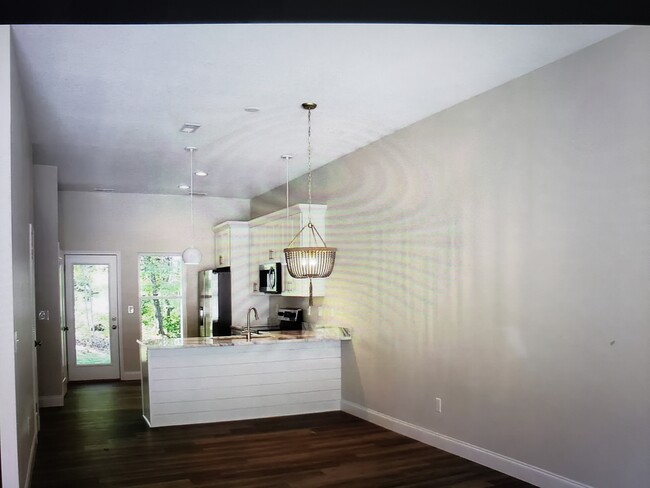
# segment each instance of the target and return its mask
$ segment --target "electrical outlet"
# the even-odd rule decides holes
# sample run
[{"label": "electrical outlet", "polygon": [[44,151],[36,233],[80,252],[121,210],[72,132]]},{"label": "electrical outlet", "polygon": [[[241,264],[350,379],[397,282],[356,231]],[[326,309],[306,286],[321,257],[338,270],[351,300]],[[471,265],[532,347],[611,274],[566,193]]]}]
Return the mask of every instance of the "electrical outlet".
[{"label": "electrical outlet", "polygon": [[438,413],[442,413],[442,403],[441,398],[436,397],[435,400],[435,404],[436,412]]}]

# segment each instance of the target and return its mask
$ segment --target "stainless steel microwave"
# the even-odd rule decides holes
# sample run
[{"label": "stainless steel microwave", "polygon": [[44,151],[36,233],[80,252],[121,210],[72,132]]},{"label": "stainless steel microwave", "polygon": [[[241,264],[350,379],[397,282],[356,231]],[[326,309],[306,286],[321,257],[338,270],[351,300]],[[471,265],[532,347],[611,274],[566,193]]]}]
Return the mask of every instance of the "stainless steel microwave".
[{"label": "stainless steel microwave", "polygon": [[259,267],[259,274],[260,292],[270,294],[280,294],[282,291],[282,269],[280,261],[261,264]]}]

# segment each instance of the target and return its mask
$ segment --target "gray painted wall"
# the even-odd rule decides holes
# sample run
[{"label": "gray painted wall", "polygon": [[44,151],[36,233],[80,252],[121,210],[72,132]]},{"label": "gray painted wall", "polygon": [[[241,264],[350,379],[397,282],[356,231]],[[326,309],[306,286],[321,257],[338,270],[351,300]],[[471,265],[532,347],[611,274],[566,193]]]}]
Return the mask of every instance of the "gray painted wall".
[{"label": "gray painted wall", "polygon": [[[183,196],[86,192],[59,192],[61,250],[66,251],[99,252],[119,253],[120,279],[120,291],[121,339],[123,346],[123,378],[130,379],[134,373],[139,373],[139,352],[136,341],[139,337],[138,253],[180,253],[191,244],[191,235],[189,199]],[[185,317],[189,336],[198,336],[197,309],[197,271],[215,267],[213,225],[226,220],[249,220],[250,201],[246,199],[199,197],[194,199],[196,246],[204,254],[200,266],[187,266],[185,274],[187,305]],[[136,307],[136,313],[127,315],[127,308],[130,304]]]},{"label": "gray painted wall", "polygon": [[32,189],[32,160],[21,90],[12,47],[10,27],[0,26],[0,104],[7,109],[0,111],[0,221],[4,230],[0,239],[0,272],[3,278],[0,287],[0,305],[3,315],[0,325],[0,387],[3,395],[0,413],[0,437],[2,457],[2,485],[9,487],[23,487],[28,485],[31,470],[30,465],[36,444],[36,430],[33,356],[34,352],[33,322],[34,318],[33,286],[30,262],[30,245],[29,224],[33,222]]},{"label": "gray painted wall", "polygon": [[[344,398],[359,405],[595,487],[635,488],[647,485],[650,475],[650,258],[650,28],[634,28],[424,120],[319,169],[314,175],[315,202],[328,203],[327,243],[340,249],[324,302],[332,322],[353,328],[354,339],[344,356]],[[283,186],[251,201],[252,218],[284,206]],[[305,177],[291,183],[292,202],[305,200]],[[442,398],[442,413],[435,413],[434,397]]]},{"label": "gray painted wall", "polygon": [[66,373],[63,366],[59,272],[59,248],[58,185],[57,178],[58,170],[56,166],[34,165],[34,197],[35,255],[36,311],[49,311],[49,318],[45,320],[37,319],[37,338],[42,344],[38,351],[39,395],[44,400],[44,405],[52,405],[53,402],[62,405]]}]

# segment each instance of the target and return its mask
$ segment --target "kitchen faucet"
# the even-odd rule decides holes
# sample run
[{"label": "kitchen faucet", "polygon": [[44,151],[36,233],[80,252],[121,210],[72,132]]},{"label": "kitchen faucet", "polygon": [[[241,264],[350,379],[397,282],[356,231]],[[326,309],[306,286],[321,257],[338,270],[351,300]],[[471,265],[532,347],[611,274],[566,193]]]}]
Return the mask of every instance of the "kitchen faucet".
[{"label": "kitchen faucet", "polygon": [[251,307],[248,311],[247,316],[246,337],[247,342],[251,342],[251,338],[250,317],[250,312],[253,311],[254,313],[254,318],[255,320],[259,320],[259,316],[257,311],[255,307]]}]

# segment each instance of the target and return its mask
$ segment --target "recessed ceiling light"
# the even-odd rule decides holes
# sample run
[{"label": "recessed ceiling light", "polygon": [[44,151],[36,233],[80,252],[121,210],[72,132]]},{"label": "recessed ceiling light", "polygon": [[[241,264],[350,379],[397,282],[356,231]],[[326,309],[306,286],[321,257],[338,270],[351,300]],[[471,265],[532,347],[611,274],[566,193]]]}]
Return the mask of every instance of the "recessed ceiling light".
[{"label": "recessed ceiling light", "polygon": [[179,189],[186,190],[190,188],[190,186],[185,184],[182,184],[178,186]]},{"label": "recessed ceiling light", "polygon": [[115,190],[111,188],[106,188],[96,187],[92,190],[99,192],[114,192]]},{"label": "recessed ceiling light", "polygon": [[192,133],[199,129],[200,128],[199,124],[190,123],[186,123],[180,128],[180,132],[187,133]]},{"label": "recessed ceiling light", "polygon": [[249,107],[245,107],[244,110],[251,113],[258,112],[261,110],[259,107],[253,106],[247,106]]},{"label": "recessed ceiling light", "polygon": [[204,171],[200,170],[194,173],[196,176],[203,177],[208,175],[208,173]]},{"label": "recessed ceiling light", "polygon": [[191,195],[194,196],[207,196],[207,193],[203,192],[192,192]]}]

